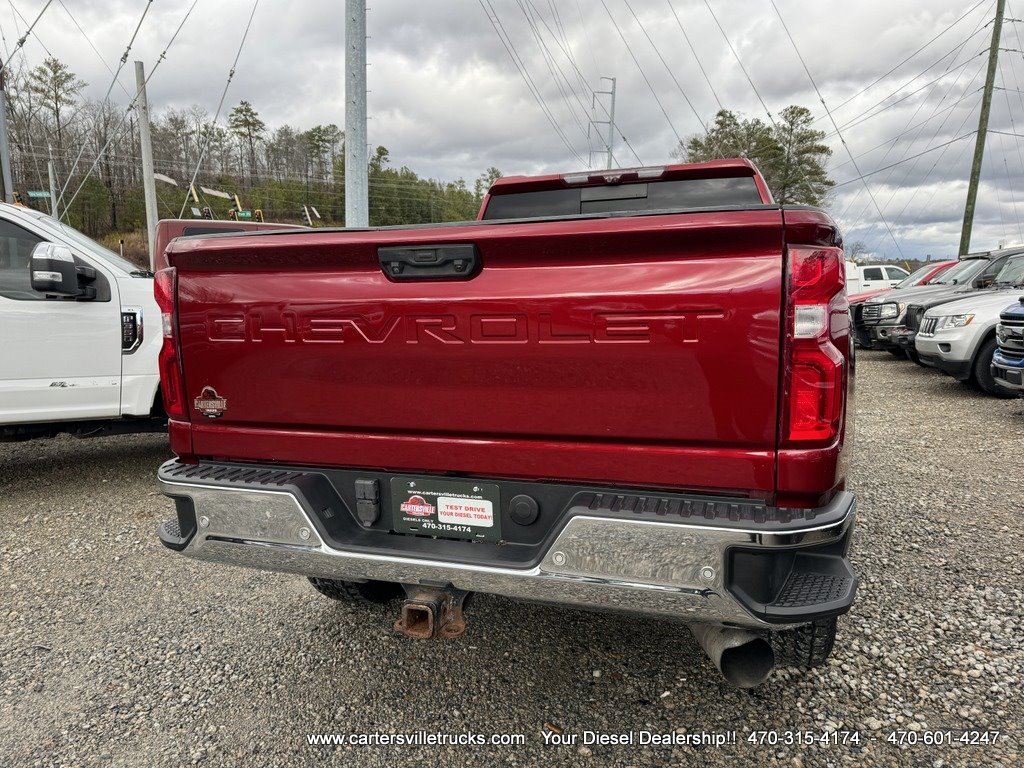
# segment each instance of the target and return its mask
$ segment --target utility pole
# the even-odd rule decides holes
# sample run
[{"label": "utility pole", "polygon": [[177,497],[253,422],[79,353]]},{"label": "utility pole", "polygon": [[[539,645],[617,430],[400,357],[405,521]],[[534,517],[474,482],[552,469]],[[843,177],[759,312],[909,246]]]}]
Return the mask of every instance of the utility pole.
[{"label": "utility pole", "polygon": [[965,208],[961,240],[959,251],[960,256],[966,255],[969,251],[979,183],[981,171],[998,59],[1000,39],[1006,0],[996,0],[996,11],[990,48],[986,80],[984,89],[967,198]]},{"label": "utility pole", "polygon": [[[612,168],[614,164],[613,149],[615,129],[615,118],[616,78],[601,76],[600,81],[610,81],[610,88],[606,91],[594,91],[592,98],[592,109],[596,111],[599,96],[608,96],[610,100],[609,109],[602,108],[608,116],[609,120],[601,120],[591,119],[591,126],[607,125],[607,137],[603,139],[606,168]],[[592,166],[593,155],[596,150],[591,146],[589,159]],[[600,132],[595,130],[595,131],[600,138]],[[590,135],[588,126],[588,137]]]},{"label": "utility pole", "polygon": [[137,88],[137,103],[144,192],[146,211],[149,257],[151,270],[155,265],[155,244],[158,215],[151,138],[151,130],[146,89],[146,80],[143,61],[135,61],[135,69]]},{"label": "utility pole", "polygon": [[56,179],[55,169],[52,158],[52,149],[48,144],[48,156],[47,167],[49,186],[50,200],[49,198],[50,216],[57,218],[55,209],[57,196]]},{"label": "utility pole", "polygon": [[368,163],[367,140],[366,51],[366,13],[365,0],[346,0],[345,39],[346,56],[345,63],[345,227],[368,227]]},{"label": "utility pole", "polygon": [[3,201],[13,204],[14,198],[14,191],[10,160],[9,145],[7,131],[5,76],[2,62],[0,62],[0,175],[3,185]]}]

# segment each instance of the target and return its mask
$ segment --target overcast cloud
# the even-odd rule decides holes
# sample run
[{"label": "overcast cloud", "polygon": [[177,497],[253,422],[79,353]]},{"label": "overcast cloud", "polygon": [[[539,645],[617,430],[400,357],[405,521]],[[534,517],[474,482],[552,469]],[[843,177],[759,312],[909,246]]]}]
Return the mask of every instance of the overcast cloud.
[{"label": "overcast cloud", "polygon": [[[874,197],[874,203],[850,162],[768,0],[714,1],[712,7],[761,96],[755,94],[703,0],[620,0],[453,0],[441,2],[377,1],[368,12],[369,142],[388,147],[393,163],[439,179],[473,178],[491,165],[507,174],[573,171],[588,162],[586,94],[566,50],[591,88],[599,88],[601,75],[618,78],[616,161],[625,167],[638,162],[620,137],[624,135],[644,165],[667,163],[678,141],[700,131],[719,106],[697,63],[698,58],[722,105],[767,120],[761,98],[773,114],[792,103],[811,108],[835,153],[829,166],[838,186],[828,205],[850,242],[859,240],[885,259],[956,253],[980,100],[995,3],[966,4],[942,0],[862,0],[846,3],[775,0]],[[226,103],[250,100],[271,128],[285,122],[303,128],[319,123],[344,124],[343,71],[344,5],[340,0],[261,0]],[[972,245],[975,250],[1023,242],[1024,156],[1017,133],[1024,134],[1024,32],[1016,21],[1004,25],[1003,52],[993,106],[989,135]],[[199,105],[214,112],[252,5],[245,0],[201,0],[149,85],[153,109]],[[146,0],[59,0],[50,7],[24,49],[29,65],[40,62],[47,48],[88,82],[87,97],[102,97]],[[189,4],[155,0],[128,60],[142,59],[151,69]],[[551,125],[504,47],[484,6],[493,10],[569,145]],[[8,4],[0,12],[5,47],[10,48],[26,28]],[[13,6],[31,21],[45,0],[14,0]],[[104,58],[104,63],[73,24],[64,3]],[[696,59],[683,38],[673,7],[695,48]],[[125,90],[133,86],[130,64],[120,78]],[[940,37],[900,67],[896,66],[941,32]],[[538,41],[523,9],[529,10],[546,50]],[[639,25],[643,25],[669,66],[665,66]],[[551,73],[566,74],[576,93]],[[125,104],[125,91],[115,87],[113,97]],[[880,170],[923,151],[922,157]]]}]

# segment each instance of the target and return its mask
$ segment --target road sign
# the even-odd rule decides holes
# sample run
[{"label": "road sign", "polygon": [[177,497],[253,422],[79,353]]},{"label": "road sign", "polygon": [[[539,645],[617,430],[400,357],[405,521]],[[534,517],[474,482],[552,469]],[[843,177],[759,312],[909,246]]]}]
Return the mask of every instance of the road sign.
[{"label": "road sign", "polygon": [[47,191],[28,191],[28,198],[49,198],[51,194]]}]

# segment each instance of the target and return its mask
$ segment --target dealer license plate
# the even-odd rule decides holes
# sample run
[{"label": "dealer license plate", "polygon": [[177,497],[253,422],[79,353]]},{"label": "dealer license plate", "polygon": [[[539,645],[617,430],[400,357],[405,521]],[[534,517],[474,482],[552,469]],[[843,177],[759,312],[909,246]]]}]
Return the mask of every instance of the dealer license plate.
[{"label": "dealer license plate", "polygon": [[501,539],[500,524],[500,499],[498,485],[429,477],[400,476],[391,478],[391,493],[394,531],[454,539],[497,542]]}]

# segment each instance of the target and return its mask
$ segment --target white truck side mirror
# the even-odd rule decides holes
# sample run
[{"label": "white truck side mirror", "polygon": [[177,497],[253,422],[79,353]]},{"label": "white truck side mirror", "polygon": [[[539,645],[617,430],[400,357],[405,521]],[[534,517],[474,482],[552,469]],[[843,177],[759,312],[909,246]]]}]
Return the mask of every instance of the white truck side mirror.
[{"label": "white truck side mirror", "polygon": [[36,291],[51,295],[75,297],[80,294],[78,271],[71,249],[65,246],[47,242],[41,242],[33,248],[30,264],[32,289]]}]

